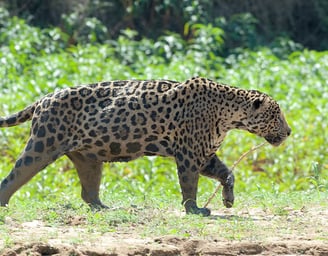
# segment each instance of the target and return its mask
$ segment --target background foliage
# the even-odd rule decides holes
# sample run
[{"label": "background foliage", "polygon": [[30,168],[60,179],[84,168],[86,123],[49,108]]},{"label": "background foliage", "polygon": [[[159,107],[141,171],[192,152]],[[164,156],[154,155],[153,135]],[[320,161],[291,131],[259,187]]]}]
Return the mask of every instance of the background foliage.
[{"label": "background foliage", "polygon": [[[258,89],[271,95],[279,102],[293,131],[292,136],[279,148],[266,147],[254,153],[236,168],[237,192],[268,191],[275,192],[315,189],[324,190],[328,189],[327,134],[328,87],[327,82],[328,52],[313,50],[326,48],[325,27],[325,1],[282,0],[278,1],[176,1],[172,0],[160,1],[73,1],[43,1],[31,0],[23,2],[16,0],[1,3],[9,9],[0,8],[0,116],[7,115],[24,107],[45,94],[64,87],[112,79],[152,79],[163,78],[182,81],[192,76],[199,75],[244,88]],[[118,191],[123,192],[129,197],[147,194],[180,196],[174,161],[170,159],[148,157],[127,163],[112,163],[106,165],[102,191],[109,195]],[[28,197],[75,197],[79,188],[76,172],[57,173],[72,170],[72,165],[65,157],[47,168],[19,192],[17,199]],[[0,176],[4,177],[9,172],[27,139],[29,123],[19,127],[0,130]],[[218,154],[229,166],[244,152],[263,140],[245,132],[231,131]],[[214,190],[215,182],[202,178],[200,188],[204,199]]]},{"label": "background foliage", "polygon": [[[287,37],[312,49],[327,49],[328,39],[327,33],[328,23],[328,4],[326,0],[317,0],[313,1],[303,0],[278,0],[274,1],[266,0],[129,0],[55,0],[48,1],[36,0],[3,0],[2,5],[8,9],[11,15],[20,17],[28,21],[32,25],[44,28],[51,27],[59,27],[70,36],[70,42],[76,44],[82,41],[95,40],[99,42],[103,42],[108,39],[116,39],[120,34],[122,29],[130,28],[139,32],[139,36],[156,39],[168,31],[175,32],[187,39],[193,34],[185,33],[185,25],[202,23],[222,27],[225,31],[226,50],[236,46],[243,46],[254,47],[258,45],[269,44],[278,37]],[[89,35],[91,31],[96,32],[96,37]]]}]

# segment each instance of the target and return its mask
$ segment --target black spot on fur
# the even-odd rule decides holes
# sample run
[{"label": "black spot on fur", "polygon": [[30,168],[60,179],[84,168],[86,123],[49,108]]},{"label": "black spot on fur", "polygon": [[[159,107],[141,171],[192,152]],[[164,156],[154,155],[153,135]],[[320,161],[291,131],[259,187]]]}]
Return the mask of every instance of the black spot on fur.
[{"label": "black spot on fur", "polygon": [[30,166],[33,162],[33,158],[29,156],[24,157],[24,160],[23,161],[25,166]]},{"label": "black spot on fur", "polygon": [[124,86],[128,81],[114,81],[113,84],[113,86],[117,86],[118,87]]},{"label": "black spot on fur", "polygon": [[14,124],[16,122],[17,118],[14,116],[11,117],[7,119],[7,124],[10,125]]},{"label": "black spot on fur", "polygon": [[22,116],[19,120],[20,123],[24,122],[30,118],[30,114],[28,112],[26,115]]},{"label": "black spot on fur", "polygon": [[100,150],[96,153],[100,156],[105,157],[107,155],[107,151],[103,149],[101,150]]},{"label": "black spot on fur", "polygon": [[38,105],[35,110],[34,113],[34,114],[39,115],[41,111],[41,107],[42,106]]},{"label": "black spot on fur", "polygon": [[86,138],[88,139],[83,139],[82,142],[84,144],[91,144],[92,143],[92,139],[90,138]]},{"label": "black spot on fur", "polygon": [[73,109],[78,111],[82,109],[83,105],[83,103],[82,99],[78,97],[75,97],[70,100],[71,101],[71,105]]},{"label": "black spot on fur", "polygon": [[160,144],[164,147],[168,147],[168,142],[166,141],[160,141]]},{"label": "black spot on fur", "polygon": [[20,159],[16,161],[15,166],[15,168],[17,168],[21,167],[22,163],[23,162],[21,158]]},{"label": "black spot on fur", "polygon": [[44,111],[40,117],[40,121],[43,123],[47,122],[49,119],[49,115],[48,111]]},{"label": "black spot on fur", "polygon": [[190,161],[187,159],[185,159],[184,164],[186,168],[189,168],[190,166]]},{"label": "black spot on fur", "polygon": [[166,148],[166,152],[168,156],[172,156],[174,152],[173,151],[171,148]]},{"label": "black spot on fur", "polygon": [[151,143],[152,144],[148,144],[145,149],[147,150],[145,151],[152,152],[158,152],[159,150],[159,149],[156,145]]},{"label": "black spot on fur", "polygon": [[181,164],[178,168],[178,170],[179,174],[184,173],[186,170],[187,169],[183,166]]},{"label": "black spot on fur", "polygon": [[46,141],[46,146],[48,147],[53,146],[55,138],[52,136],[53,137],[48,137]]},{"label": "black spot on fur", "polygon": [[158,112],[156,111],[152,111],[150,115],[151,120],[155,122],[157,118]]},{"label": "black spot on fur", "polygon": [[253,108],[256,109],[254,110],[259,109],[263,102],[263,100],[259,98],[255,99],[253,103]]},{"label": "black spot on fur", "polygon": [[112,142],[110,145],[110,150],[112,155],[119,155],[121,152],[121,145],[118,143]]},{"label": "black spot on fur", "polygon": [[114,106],[121,107],[125,106],[126,102],[126,97],[123,97],[116,99],[114,104],[116,105]]},{"label": "black spot on fur", "polygon": [[233,121],[232,124],[237,128],[244,127],[244,124],[242,122],[238,121]]},{"label": "black spot on fur", "polygon": [[141,109],[140,105],[137,98],[135,97],[131,97],[129,100],[128,105],[129,109],[133,110],[137,110]]},{"label": "black spot on fur", "polygon": [[168,130],[174,130],[175,129],[175,125],[171,123],[170,123],[168,128],[170,129]]},{"label": "black spot on fur", "polygon": [[114,133],[118,131],[120,127],[120,126],[117,125],[112,127],[112,132]]},{"label": "black spot on fur", "polygon": [[52,101],[52,106],[56,108],[60,106],[60,103],[56,101],[54,101],[53,103]]},{"label": "black spot on fur", "polygon": [[183,183],[188,183],[189,181],[189,177],[185,175],[185,177],[184,175],[181,179]]},{"label": "black spot on fur", "polygon": [[50,99],[49,98],[45,98],[42,103],[42,107],[44,108],[48,108],[50,105]]},{"label": "black spot on fur", "polygon": [[141,147],[141,144],[138,142],[133,142],[131,143],[127,143],[127,153],[135,153],[139,151],[140,151]]},{"label": "black spot on fur", "polygon": [[77,92],[73,87],[71,91],[71,96],[73,96],[77,95]]},{"label": "black spot on fur", "polygon": [[58,113],[57,109],[55,109],[54,107],[50,109],[51,114],[53,115],[57,115]]},{"label": "black spot on fur", "polygon": [[100,101],[98,105],[100,106],[98,107],[105,108],[111,105],[113,101],[110,99],[106,99],[102,101]]},{"label": "black spot on fur", "polygon": [[65,125],[61,125],[59,128],[60,131],[65,131],[66,130],[66,126]]},{"label": "black spot on fur", "polygon": [[108,88],[99,88],[98,90],[97,88],[96,95],[98,99],[101,98],[108,97],[110,94],[110,89]]},{"label": "black spot on fur", "polygon": [[140,139],[142,136],[142,134],[140,133],[136,133],[133,135],[133,139]]},{"label": "black spot on fur", "polygon": [[111,160],[111,162],[127,162],[131,160],[131,157],[127,156],[120,156],[116,157],[113,157]]},{"label": "black spot on fur", "polygon": [[9,180],[12,181],[14,180],[15,176],[15,175],[12,171],[9,176]]},{"label": "black spot on fur", "polygon": [[142,113],[138,113],[136,114],[131,117],[131,121],[132,125],[136,126],[137,125],[145,125],[147,121],[147,120],[144,114]]},{"label": "black spot on fur", "polygon": [[33,139],[29,139],[29,140],[25,148],[25,151],[28,151],[32,149],[32,146],[34,142]]},{"label": "black spot on fur", "polygon": [[89,133],[89,136],[92,137],[96,137],[97,135],[95,131],[93,130],[92,129]]},{"label": "black spot on fur", "polygon": [[111,85],[111,82],[101,82],[99,85],[103,87],[106,87]]},{"label": "black spot on fur", "polygon": [[97,98],[93,96],[92,96],[88,98],[87,98],[85,102],[87,103],[85,104],[91,104],[97,102]]},{"label": "black spot on fur", "polygon": [[103,137],[102,135],[101,140],[105,143],[109,142],[110,137],[107,135],[104,136]]},{"label": "black spot on fur", "polygon": [[44,150],[44,143],[42,141],[38,141],[35,143],[34,150],[35,152],[42,153]]},{"label": "black spot on fur", "polygon": [[93,160],[97,160],[97,155],[93,153],[89,153],[85,155],[87,156],[86,157]]},{"label": "black spot on fur", "polygon": [[177,158],[180,162],[183,161],[183,156],[179,151],[176,155]]},{"label": "black spot on fur", "polygon": [[129,135],[130,129],[127,125],[123,125],[122,127],[121,125],[119,132],[114,134],[114,135],[117,139],[126,140],[127,140]]},{"label": "black spot on fur", "polygon": [[145,140],[147,142],[155,141],[159,138],[158,137],[154,135],[152,135],[148,136]]},{"label": "black spot on fur", "polygon": [[95,143],[96,146],[101,147],[103,146],[103,142],[99,140],[98,139]]},{"label": "black spot on fur", "polygon": [[142,89],[143,91],[152,90],[155,88],[155,83],[151,81],[143,81],[142,84]]},{"label": "black spot on fur", "polygon": [[65,136],[61,133],[57,134],[57,139],[58,141],[62,141],[64,137]]},{"label": "black spot on fur", "polygon": [[150,108],[151,106],[149,97],[148,92],[143,92],[141,96],[144,109],[145,108]]},{"label": "black spot on fur", "polygon": [[80,95],[84,97],[90,95],[92,92],[92,90],[88,88],[84,87],[81,87],[78,92],[79,92]]},{"label": "black spot on fur", "polygon": [[161,93],[162,93],[169,90],[172,86],[171,83],[170,83],[163,81],[158,83],[157,91]]},{"label": "black spot on fur", "polygon": [[197,172],[198,169],[197,168],[194,164],[191,168],[192,173],[193,172]]}]

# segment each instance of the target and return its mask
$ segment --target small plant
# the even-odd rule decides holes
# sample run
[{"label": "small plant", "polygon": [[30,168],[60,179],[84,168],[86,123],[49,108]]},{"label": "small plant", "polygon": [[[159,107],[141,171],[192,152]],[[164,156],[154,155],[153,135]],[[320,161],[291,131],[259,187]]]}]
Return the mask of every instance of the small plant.
[{"label": "small plant", "polygon": [[323,178],[322,169],[321,165],[317,162],[312,162],[311,166],[310,170],[311,169],[310,173],[312,174],[309,178],[309,182],[318,190],[322,190],[326,188],[327,184],[326,184],[324,179]]},{"label": "small plant", "polygon": [[[15,243],[12,237],[9,235],[4,234],[3,239],[4,248],[11,248],[13,247]],[[1,253],[1,249],[0,251]]]}]

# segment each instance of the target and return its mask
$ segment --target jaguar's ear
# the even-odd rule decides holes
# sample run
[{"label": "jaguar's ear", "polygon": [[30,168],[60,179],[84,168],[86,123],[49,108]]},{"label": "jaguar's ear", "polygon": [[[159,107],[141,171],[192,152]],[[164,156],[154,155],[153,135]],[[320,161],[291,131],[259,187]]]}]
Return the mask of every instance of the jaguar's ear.
[{"label": "jaguar's ear", "polygon": [[258,98],[256,98],[253,102],[253,109],[256,110],[260,108],[264,101],[264,98],[260,97]]}]

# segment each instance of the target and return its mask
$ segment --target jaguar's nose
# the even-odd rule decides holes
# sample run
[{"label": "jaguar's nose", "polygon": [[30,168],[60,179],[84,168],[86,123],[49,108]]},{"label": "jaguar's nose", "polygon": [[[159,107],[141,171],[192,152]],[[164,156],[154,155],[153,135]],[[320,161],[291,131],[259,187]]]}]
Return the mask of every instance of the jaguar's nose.
[{"label": "jaguar's nose", "polygon": [[287,132],[287,136],[290,136],[291,134],[291,130],[288,126]]}]

